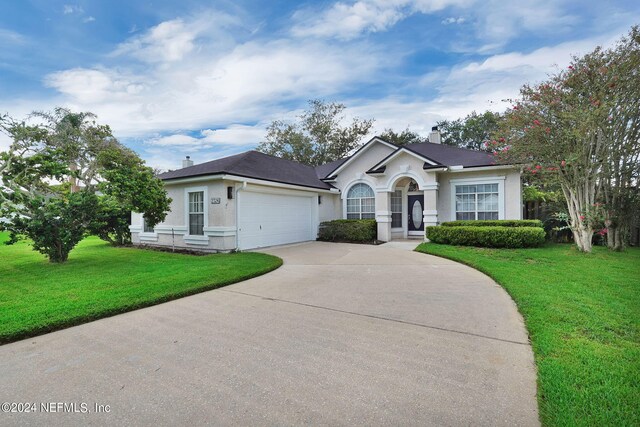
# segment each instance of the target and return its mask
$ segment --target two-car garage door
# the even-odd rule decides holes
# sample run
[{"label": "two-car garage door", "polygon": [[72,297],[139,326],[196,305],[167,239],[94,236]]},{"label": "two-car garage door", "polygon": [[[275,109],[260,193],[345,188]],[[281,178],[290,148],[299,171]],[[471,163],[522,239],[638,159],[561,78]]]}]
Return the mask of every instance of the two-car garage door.
[{"label": "two-car garage door", "polygon": [[238,194],[238,232],[239,246],[242,250],[312,240],[316,238],[313,228],[313,206],[314,197],[309,197],[243,191]]}]

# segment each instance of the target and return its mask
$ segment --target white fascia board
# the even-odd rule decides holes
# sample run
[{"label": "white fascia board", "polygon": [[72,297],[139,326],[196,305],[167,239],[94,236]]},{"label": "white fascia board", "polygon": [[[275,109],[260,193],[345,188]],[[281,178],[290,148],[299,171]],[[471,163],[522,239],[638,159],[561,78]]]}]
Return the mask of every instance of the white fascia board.
[{"label": "white fascia board", "polygon": [[222,179],[223,175],[217,174],[219,175],[208,175],[192,177],[179,178],[175,179],[167,180],[163,180],[164,185],[170,185],[188,183],[196,183],[208,181],[213,181]]},{"label": "white fascia board", "polygon": [[450,166],[449,171],[453,173],[466,172],[480,171],[489,170],[497,170],[514,169],[517,167],[513,165],[502,165],[490,166],[468,167],[464,167],[459,165],[457,166]]},{"label": "white fascia board", "polygon": [[245,182],[249,184],[255,184],[259,185],[290,189],[299,190],[310,192],[324,193],[331,194],[339,193],[339,189],[324,189],[299,185],[281,183],[272,181],[264,180],[233,175],[222,175],[222,179],[225,180],[241,182]]}]

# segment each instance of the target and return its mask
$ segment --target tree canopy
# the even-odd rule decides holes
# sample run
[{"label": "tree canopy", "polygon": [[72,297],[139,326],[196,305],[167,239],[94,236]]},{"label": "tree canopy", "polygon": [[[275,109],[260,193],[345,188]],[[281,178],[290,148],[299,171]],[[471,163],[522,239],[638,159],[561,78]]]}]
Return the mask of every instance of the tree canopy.
[{"label": "tree canopy", "polygon": [[45,254],[54,262],[64,262],[72,248],[88,233],[92,232],[115,244],[127,243],[129,236],[127,216],[131,210],[143,212],[149,224],[154,225],[165,218],[170,202],[162,183],[135,153],[118,142],[108,126],[97,124],[92,113],[75,113],[63,108],[58,108],[50,113],[35,112],[30,118],[41,122],[35,125],[17,121],[7,116],[0,118],[0,129],[10,136],[13,142],[8,150],[0,153],[0,217],[7,219],[0,226],[11,233],[9,244],[24,236],[31,240],[35,249]]},{"label": "tree canopy", "polygon": [[332,102],[328,103],[321,100],[310,100],[309,108],[300,115],[294,124],[279,120],[274,121],[267,127],[267,134],[264,141],[260,143],[257,149],[264,153],[295,161],[312,166],[324,164],[347,156],[361,145],[363,139],[369,132],[373,123],[372,119],[365,120],[358,118],[354,118],[349,125],[344,125],[345,119],[344,111],[347,107],[343,104]]},{"label": "tree canopy", "polygon": [[428,137],[424,137],[415,132],[411,131],[408,127],[399,133],[390,128],[385,129],[379,136],[386,141],[387,141],[399,146],[416,143],[422,143],[429,142]]},{"label": "tree canopy", "polygon": [[474,111],[462,119],[450,120],[444,120],[437,123],[439,129],[441,133],[442,143],[463,148],[478,150],[488,150],[488,143],[491,139],[492,134],[497,131],[501,116],[499,113],[489,111],[479,114]]},{"label": "tree canopy", "polygon": [[543,176],[547,179],[557,180],[565,197],[575,242],[582,251],[590,251],[595,229],[608,236],[609,245],[614,249],[622,249],[623,239],[638,208],[638,181],[640,169],[640,35],[638,27],[634,27],[627,37],[622,38],[613,49],[598,48],[583,57],[574,57],[569,67],[556,73],[543,83],[523,86],[521,96],[507,112],[496,138],[490,145],[501,158],[528,164],[527,172],[533,176]]}]

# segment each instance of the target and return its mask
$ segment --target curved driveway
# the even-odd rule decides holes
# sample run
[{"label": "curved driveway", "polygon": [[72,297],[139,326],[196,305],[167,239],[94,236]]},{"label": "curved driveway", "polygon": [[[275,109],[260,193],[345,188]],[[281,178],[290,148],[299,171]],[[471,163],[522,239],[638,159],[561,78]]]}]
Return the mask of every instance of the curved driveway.
[{"label": "curved driveway", "polygon": [[[91,424],[166,425],[462,425],[537,425],[534,362],[523,323],[510,297],[488,277],[460,264],[408,250],[412,242],[372,246],[312,242],[266,250],[285,259],[284,266],[270,274],[235,285],[0,347],[0,397],[1,401],[87,404],[90,413],[54,413],[0,414],[0,424],[49,425]],[[95,413],[95,404],[109,405],[109,413]]]}]

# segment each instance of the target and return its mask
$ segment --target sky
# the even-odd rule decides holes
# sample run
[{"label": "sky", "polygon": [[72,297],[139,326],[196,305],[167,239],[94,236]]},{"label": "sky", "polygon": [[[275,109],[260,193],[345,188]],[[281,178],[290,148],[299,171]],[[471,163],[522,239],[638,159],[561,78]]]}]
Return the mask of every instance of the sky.
[{"label": "sky", "polygon": [[[640,20],[640,3],[636,0],[590,1],[420,0],[300,1],[221,0],[103,1],[3,0],[0,16],[0,113],[22,120],[32,111],[49,111],[58,106],[98,114],[98,122],[110,125],[119,140],[139,153],[151,167],[175,170],[187,154],[198,163],[252,149],[265,137],[265,128],[274,120],[294,120],[305,109],[310,98],[345,103],[348,121],[351,117],[375,118],[372,135],[388,128],[398,131],[408,128],[425,136],[438,120],[462,118],[472,111],[504,111],[524,83],[535,83],[568,64],[572,55],[585,54],[599,45],[610,46]],[[0,136],[0,151],[8,147],[8,137]]]}]

